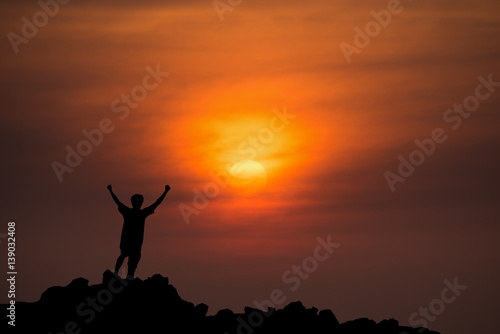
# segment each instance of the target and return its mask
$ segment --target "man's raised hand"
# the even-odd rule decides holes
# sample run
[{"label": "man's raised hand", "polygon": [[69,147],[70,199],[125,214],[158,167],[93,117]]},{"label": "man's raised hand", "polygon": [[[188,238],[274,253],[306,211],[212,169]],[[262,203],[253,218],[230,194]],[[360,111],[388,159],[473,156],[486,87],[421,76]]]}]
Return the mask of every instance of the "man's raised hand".
[{"label": "man's raised hand", "polygon": [[167,192],[171,189],[169,185],[165,185],[165,192]]},{"label": "man's raised hand", "polygon": [[107,188],[109,191],[112,191],[112,186],[110,185],[108,185]]}]

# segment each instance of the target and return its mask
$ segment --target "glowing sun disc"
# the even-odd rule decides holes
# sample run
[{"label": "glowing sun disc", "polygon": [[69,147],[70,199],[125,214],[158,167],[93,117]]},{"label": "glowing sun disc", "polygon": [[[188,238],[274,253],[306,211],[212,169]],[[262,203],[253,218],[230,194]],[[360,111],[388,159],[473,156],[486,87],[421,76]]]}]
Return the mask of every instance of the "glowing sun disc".
[{"label": "glowing sun disc", "polygon": [[265,168],[258,162],[251,160],[244,160],[236,163],[231,167],[230,171],[231,181],[230,183],[232,188],[238,193],[242,195],[253,195],[262,191],[267,183],[267,174]]}]

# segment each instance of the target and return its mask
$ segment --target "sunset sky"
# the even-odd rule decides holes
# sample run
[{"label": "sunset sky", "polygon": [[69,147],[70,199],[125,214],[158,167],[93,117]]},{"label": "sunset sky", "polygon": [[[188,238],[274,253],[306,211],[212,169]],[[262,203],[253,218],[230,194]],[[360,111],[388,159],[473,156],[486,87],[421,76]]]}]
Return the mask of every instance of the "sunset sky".
[{"label": "sunset sky", "polygon": [[[143,193],[146,206],[156,200],[167,183],[172,189],[154,215],[147,219],[142,256],[136,275],[143,279],[158,273],[168,277],[183,299],[209,305],[210,315],[225,307],[240,313],[246,305],[269,298],[272,290],[281,289],[287,300],[276,308],[300,299],[306,307],[330,308],[341,322],[367,316],[377,321],[392,317],[409,326],[411,314],[441,298],[445,279],[468,287],[425,327],[444,333],[494,332],[500,294],[500,171],[500,39],[500,3],[494,0],[390,1],[277,1],[245,0],[218,12],[211,0],[169,1],[72,1],[60,5],[53,17],[36,14],[42,10],[37,1],[0,1],[2,43],[0,50],[2,189],[0,233],[6,233],[8,220],[17,223],[18,301],[36,301],[48,286],[66,285],[79,276],[98,284],[105,269],[112,269],[119,252],[122,218],[105,187],[111,183],[117,196],[129,206],[131,194]],[[294,289],[282,276],[314,254],[319,239],[328,239],[341,245]],[[402,159],[419,163],[401,182],[387,182],[388,175],[398,175]],[[67,147],[88,154],[68,167]],[[34,20],[39,19],[36,33],[22,25]],[[429,154],[419,153],[416,140],[427,144]],[[6,263],[6,239],[1,239],[2,263]],[[346,55],[341,46],[349,45],[358,51]],[[95,134],[90,149],[84,132]],[[0,302],[7,302],[4,282]],[[466,103],[460,114],[452,106]]]}]

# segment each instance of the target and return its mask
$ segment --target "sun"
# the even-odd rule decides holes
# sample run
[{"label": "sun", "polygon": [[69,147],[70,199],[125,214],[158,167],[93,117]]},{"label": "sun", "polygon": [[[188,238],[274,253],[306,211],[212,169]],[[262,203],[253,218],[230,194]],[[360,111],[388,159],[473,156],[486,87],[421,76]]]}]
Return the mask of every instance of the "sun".
[{"label": "sun", "polygon": [[230,178],[231,176],[230,185],[239,195],[250,196],[260,193],[265,187],[267,183],[267,174],[265,168],[260,163],[253,160],[242,160],[233,165],[230,170]]}]

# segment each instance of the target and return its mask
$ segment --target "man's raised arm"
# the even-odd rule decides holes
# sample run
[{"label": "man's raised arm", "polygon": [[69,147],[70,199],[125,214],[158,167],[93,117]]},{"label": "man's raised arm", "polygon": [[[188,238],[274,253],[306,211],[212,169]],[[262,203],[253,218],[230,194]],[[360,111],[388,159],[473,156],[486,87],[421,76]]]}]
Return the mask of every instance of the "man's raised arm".
[{"label": "man's raised arm", "polygon": [[120,207],[120,206],[124,206],[124,204],[120,202],[116,195],[114,194],[112,190],[112,186],[110,185],[108,185],[107,188],[109,191],[112,197],[116,204]]},{"label": "man's raised arm", "polygon": [[158,198],[156,202],[151,205],[150,208],[152,208],[154,210],[159,206],[165,197],[168,191],[171,189],[169,185],[167,185],[166,184],[164,193]]}]

